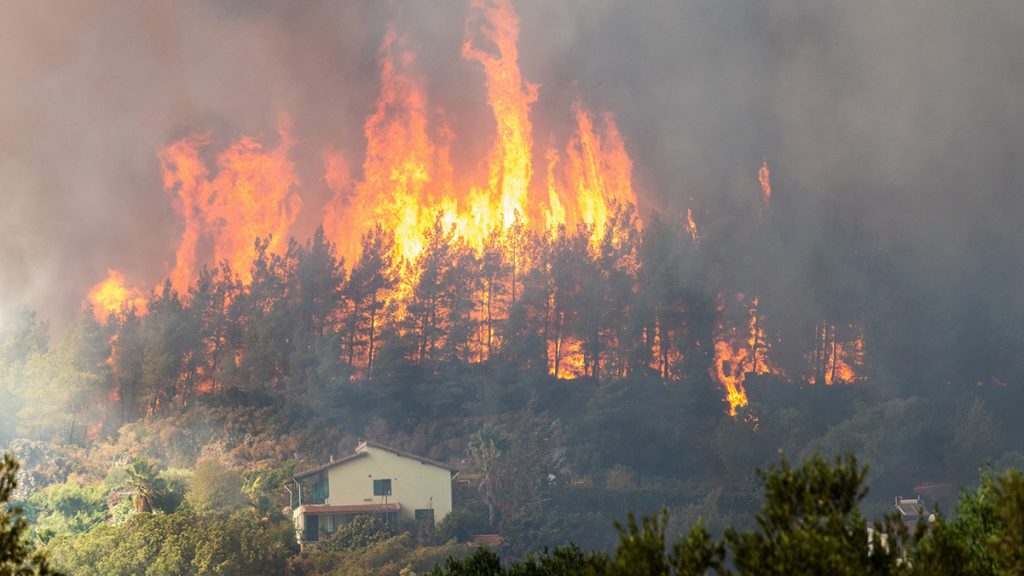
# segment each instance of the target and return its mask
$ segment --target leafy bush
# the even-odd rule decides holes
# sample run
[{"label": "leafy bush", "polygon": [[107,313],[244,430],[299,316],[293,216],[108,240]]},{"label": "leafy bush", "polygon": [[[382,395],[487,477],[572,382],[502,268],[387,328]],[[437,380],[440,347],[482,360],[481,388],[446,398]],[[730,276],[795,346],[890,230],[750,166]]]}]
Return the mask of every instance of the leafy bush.
[{"label": "leafy bush", "polygon": [[32,495],[26,505],[30,510],[35,538],[44,543],[54,536],[62,534],[78,534],[86,531],[107,518],[106,490],[100,485],[84,486],[72,480],[59,484],[54,484]]},{"label": "leafy bush", "polygon": [[459,559],[471,553],[474,549],[464,544],[450,543],[438,546],[424,547],[416,547],[411,536],[407,534],[404,534],[374,543],[364,548],[356,548],[343,551],[334,550],[321,546],[309,547],[291,561],[287,572],[288,576],[393,576],[399,574],[425,574],[448,558]]},{"label": "leafy bush", "polygon": [[207,459],[199,462],[196,466],[188,487],[187,500],[196,511],[234,510],[243,507],[246,503],[246,499],[242,492],[242,478],[240,473],[217,460]]},{"label": "leafy bush", "polygon": [[371,545],[388,539],[393,535],[387,523],[378,516],[366,515],[357,515],[349,522],[336,530],[325,545],[328,549],[337,550],[349,550],[366,548]]},{"label": "leafy bush", "polygon": [[48,547],[60,568],[72,574],[84,576],[106,576],[112,574],[143,574],[155,576],[283,574],[289,558],[299,552],[292,525],[286,522],[265,525],[255,522],[250,515],[242,513],[217,513],[199,514],[183,510],[173,514],[134,514],[123,525],[102,524],[79,536],[63,536],[52,539]]},{"label": "leafy bush", "polygon": [[442,541],[454,540],[458,542],[467,542],[473,534],[487,533],[489,529],[488,514],[486,509],[474,508],[469,509],[459,508],[451,511],[437,526],[437,537]]},{"label": "leafy bush", "polygon": [[45,554],[32,551],[26,540],[28,529],[27,521],[22,517],[20,508],[9,505],[12,494],[17,486],[16,477],[19,465],[10,454],[4,454],[0,466],[0,574],[5,575],[30,576],[44,576],[56,574],[50,570]]}]

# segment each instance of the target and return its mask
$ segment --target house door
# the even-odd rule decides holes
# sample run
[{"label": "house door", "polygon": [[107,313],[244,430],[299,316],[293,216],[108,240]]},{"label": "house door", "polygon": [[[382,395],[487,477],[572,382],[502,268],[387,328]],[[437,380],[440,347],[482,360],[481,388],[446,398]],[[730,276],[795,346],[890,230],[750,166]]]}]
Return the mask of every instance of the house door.
[{"label": "house door", "polygon": [[307,514],[305,517],[305,524],[304,522],[305,529],[304,540],[308,542],[319,541],[319,515]]}]

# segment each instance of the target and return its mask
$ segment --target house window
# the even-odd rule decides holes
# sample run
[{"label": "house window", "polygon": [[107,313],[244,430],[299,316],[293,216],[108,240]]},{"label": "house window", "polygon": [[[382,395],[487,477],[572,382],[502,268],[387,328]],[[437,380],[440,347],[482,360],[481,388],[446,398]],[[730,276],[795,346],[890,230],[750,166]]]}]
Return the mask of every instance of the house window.
[{"label": "house window", "polygon": [[391,479],[375,479],[373,482],[373,486],[374,496],[389,496],[392,494]]},{"label": "house window", "polygon": [[328,477],[324,474],[320,474],[313,485],[308,503],[311,504],[322,504],[326,502],[329,497],[329,486]]},{"label": "house window", "polygon": [[415,509],[415,520],[418,522],[429,522],[430,524],[434,524],[434,509]]},{"label": "house window", "polygon": [[319,516],[310,514],[306,514],[304,520],[305,520],[304,527],[305,528],[304,533],[303,540],[309,542],[314,542],[319,540]]}]

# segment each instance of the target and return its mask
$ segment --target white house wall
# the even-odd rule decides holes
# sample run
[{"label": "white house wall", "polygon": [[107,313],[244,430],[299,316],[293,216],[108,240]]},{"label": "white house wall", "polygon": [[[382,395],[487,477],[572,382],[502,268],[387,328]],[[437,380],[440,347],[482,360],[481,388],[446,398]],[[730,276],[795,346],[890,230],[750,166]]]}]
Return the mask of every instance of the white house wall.
[{"label": "white house wall", "polygon": [[390,479],[392,492],[386,502],[401,504],[401,516],[412,519],[416,509],[433,509],[436,523],[452,511],[451,471],[367,445],[368,456],[351,460],[328,470],[329,490],[327,505],[352,505],[385,502],[384,496],[373,496],[373,480]]}]

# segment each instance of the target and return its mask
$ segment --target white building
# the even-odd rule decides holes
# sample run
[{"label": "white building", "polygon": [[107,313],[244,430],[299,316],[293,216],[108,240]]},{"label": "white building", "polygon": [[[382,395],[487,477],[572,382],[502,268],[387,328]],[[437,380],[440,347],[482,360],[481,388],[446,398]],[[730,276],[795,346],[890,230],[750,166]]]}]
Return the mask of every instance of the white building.
[{"label": "white building", "polygon": [[405,519],[436,523],[452,511],[452,479],[458,473],[455,469],[439,462],[372,442],[361,442],[353,454],[295,475],[289,484],[292,500],[293,519],[301,542],[313,542],[324,538],[357,515],[380,515],[390,522]]}]

